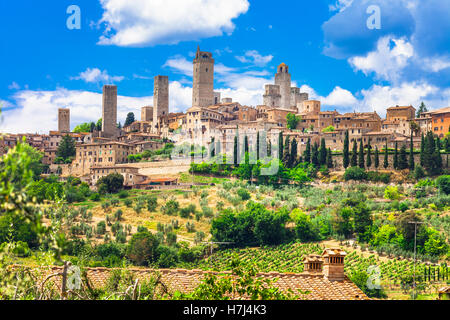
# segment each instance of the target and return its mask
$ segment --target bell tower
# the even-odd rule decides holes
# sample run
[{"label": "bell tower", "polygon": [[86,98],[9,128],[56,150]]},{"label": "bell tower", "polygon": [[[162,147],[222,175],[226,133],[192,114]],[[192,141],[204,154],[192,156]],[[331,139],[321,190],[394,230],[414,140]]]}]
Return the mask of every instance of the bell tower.
[{"label": "bell tower", "polygon": [[212,53],[208,52],[201,52],[198,46],[195,58],[193,62],[193,83],[192,106],[203,107],[209,106],[215,104],[214,85],[214,65],[215,61],[212,57]]}]

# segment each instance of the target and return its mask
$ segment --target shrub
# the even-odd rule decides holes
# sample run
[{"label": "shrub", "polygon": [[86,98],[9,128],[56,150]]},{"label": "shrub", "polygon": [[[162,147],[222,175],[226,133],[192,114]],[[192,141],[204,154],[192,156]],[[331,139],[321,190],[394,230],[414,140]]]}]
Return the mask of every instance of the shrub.
[{"label": "shrub", "polygon": [[161,207],[161,212],[168,215],[175,215],[178,213],[179,209],[179,205],[178,201],[174,200],[168,200],[165,205]]},{"label": "shrub", "polygon": [[446,194],[450,194],[450,175],[442,175],[444,176],[440,176],[436,181],[436,185],[442,193]]},{"label": "shrub", "polygon": [[99,235],[104,235],[106,232],[106,225],[105,221],[101,221],[99,222],[98,222],[96,230],[98,236]]},{"label": "shrub", "polygon": [[394,200],[399,200],[401,196],[401,195],[398,190],[398,187],[396,186],[387,186],[385,189],[384,195],[385,199]]},{"label": "shrub", "polygon": [[147,266],[151,263],[157,259],[158,255],[157,251],[159,244],[159,242],[155,236],[149,232],[140,232],[133,235],[129,242],[127,249],[127,254],[128,258],[136,264],[142,266]]},{"label": "shrub", "polygon": [[413,173],[413,177],[417,180],[421,179],[425,177],[425,172],[422,166],[418,165],[416,165]]},{"label": "shrub", "polygon": [[122,189],[123,188],[124,178],[121,174],[117,173],[112,173],[107,176],[103,177],[102,177],[98,180],[96,185],[97,185],[99,192],[112,193],[116,193]]},{"label": "shrub", "polygon": [[90,196],[90,200],[97,202],[101,200],[101,197],[99,193],[94,193]]},{"label": "shrub", "polygon": [[156,211],[157,205],[157,198],[156,196],[152,196],[147,198],[147,208],[149,212],[153,212]]},{"label": "shrub", "polygon": [[121,221],[122,219],[123,211],[120,209],[119,209],[114,213],[114,217],[116,221]]},{"label": "shrub", "polygon": [[133,203],[134,202],[130,199],[126,199],[123,201],[125,206],[129,208],[131,208]]},{"label": "shrub", "polygon": [[371,171],[367,173],[367,180],[374,182],[381,182],[387,184],[390,182],[391,176],[390,174],[386,173],[380,173],[375,171]]},{"label": "shrub", "polygon": [[157,250],[158,252],[158,258],[157,263],[160,268],[168,268],[172,267],[176,265],[178,261],[178,254],[176,249],[168,246],[160,245]]},{"label": "shrub", "polygon": [[118,196],[120,199],[124,199],[128,197],[129,195],[128,191],[124,190],[120,190],[122,191],[119,191]]},{"label": "shrub", "polygon": [[367,179],[367,174],[365,170],[359,167],[350,167],[346,169],[344,176],[345,181],[353,180],[357,180],[358,181]]},{"label": "shrub", "polygon": [[239,197],[244,201],[248,200],[252,197],[251,196],[248,190],[244,189],[245,188],[241,188],[236,191],[238,192],[236,192]]}]

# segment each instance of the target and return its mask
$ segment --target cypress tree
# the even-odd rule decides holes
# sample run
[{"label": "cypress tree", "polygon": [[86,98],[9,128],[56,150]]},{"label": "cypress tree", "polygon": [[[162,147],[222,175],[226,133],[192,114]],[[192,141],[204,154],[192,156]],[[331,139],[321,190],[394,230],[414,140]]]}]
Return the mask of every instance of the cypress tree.
[{"label": "cypress tree", "polygon": [[257,161],[259,160],[260,150],[260,135],[258,130],[257,134],[257,138],[256,153],[256,157]]},{"label": "cypress tree", "polygon": [[395,143],[394,158],[393,163],[394,169],[398,169],[398,144],[397,142]]},{"label": "cypress tree", "polygon": [[304,153],[303,157],[304,162],[309,163],[311,163],[311,139],[308,139],[306,147]]},{"label": "cypress tree", "polygon": [[326,164],[327,148],[326,150],[325,140],[326,139],[322,138],[319,150],[319,158],[318,156],[319,166],[324,165]]},{"label": "cypress tree", "polygon": [[398,169],[403,170],[407,168],[408,168],[407,153],[406,149],[406,145],[404,144],[403,144],[400,150],[400,154],[398,162]]},{"label": "cypress tree", "polygon": [[234,148],[233,157],[234,165],[237,166],[238,164],[239,147],[238,144],[238,138],[237,134],[234,138]]},{"label": "cypress tree", "polygon": [[343,165],[345,169],[349,166],[350,161],[349,154],[349,134],[348,129],[345,134],[344,144],[343,149]]},{"label": "cypress tree", "polygon": [[441,153],[441,145],[439,136],[436,140],[436,149],[433,155],[435,166],[435,175],[440,174],[442,173],[443,165]]},{"label": "cypress tree", "polygon": [[357,160],[357,143],[355,138],[353,145],[351,161],[351,165],[352,167],[356,167],[358,163]]},{"label": "cypress tree", "polygon": [[386,141],[385,151],[384,158],[384,163],[383,165],[386,170],[389,166],[389,160],[388,145]]},{"label": "cypress tree", "polygon": [[326,163],[328,168],[332,168],[333,167],[333,163],[332,154],[331,148],[328,148],[327,151]]},{"label": "cypress tree", "polygon": [[297,158],[297,142],[295,138],[292,141],[291,146],[290,159],[289,164],[290,168],[294,167],[296,166]]},{"label": "cypress tree", "polygon": [[375,149],[374,161],[374,165],[377,170],[379,166],[379,151],[377,145]]},{"label": "cypress tree", "polygon": [[279,160],[282,160],[283,156],[283,133],[281,132],[279,133],[278,144],[278,152]]},{"label": "cypress tree", "polygon": [[358,166],[363,169],[365,168],[364,153],[364,148],[362,139],[361,137],[360,143],[358,157]]},{"label": "cypress tree", "polygon": [[270,139],[269,140],[267,146],[267,156],[270,157],[272,156],[272,143]]},{"label": "cypress tree", "polygon": [[424,167],[428,172],[430,174],[434,174],[435,170],[435,163],[434,158],[436,147],[434,138],[432,132],[428,132],[425,138],[424,151],[423,159]]},{"label": "cypress tree", "polygon": [[211,145],[210,151],[211,149],[210,153],[210,157],[213,158],[215,157],[215,151],[216,153],[215,146],[215,139],[213,136],[211,139],[210,147]]},{"label": "cypress tree", "polygon": [[369,138],[368,151],[367,155],[367,159],[366,163],[368,169],[369,168],[372,166],[372,162],[371,149],[372,148],[370,143],[370,139]]},{"label": "cypress tree", "polygon": [[410,144],[409,161],[408,166],[411,172],[412,171],[415,169],[414,153],[413,142],[413,133],[411,130]]},{"label": "cypress tree", "polygon": [[423,168],[425,164],[425,153],[424,153],[426,141],[423,132],[421,135],[421,143],[420,160],[420,164]]},{"label": "cypress tree", "polygon": [[243,154],[244,162],[245,164],[249,164],[249,148],[248,137],[249,136],[245,135],[244,140],[244,147]]},{"label": "cypress tree", "polygon": [[290,153],[290,141],[289,136],[286,136],[285,142],[284,143],[284,147],[282,161],[285,167],[289,167]]},{"label": "cypress tree", "polygon": [[312,164],[316,166],[317,167],[319,166],[319,162],[318,158],[319,156],[318,147],[317,143],[314,143],[312,150],[312,156],[311,160]]}]

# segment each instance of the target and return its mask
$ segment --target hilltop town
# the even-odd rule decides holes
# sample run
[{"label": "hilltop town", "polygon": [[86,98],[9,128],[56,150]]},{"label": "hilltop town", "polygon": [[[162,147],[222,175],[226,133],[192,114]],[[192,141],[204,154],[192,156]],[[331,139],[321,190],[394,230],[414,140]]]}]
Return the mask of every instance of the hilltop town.
[{"label": "hilltop town", "polygon": [[[432,111],[424,110],[418,112],[414,106],[386,106],[386,119],[381,118],[376,112],[352,112],[342,114],[335,110],[322,110],[321,101],[309,99],[308,94],[291,85],[291,76],[288,65],[282,63],[278,66],[274,84],[266,84],[261,106],[246,106],[228,97],[221,97],[221,93],[214,91],[214,59],[212,53],[200,51],[198,47],[193,64],[192,106],[184,113],[170,113],[169,98],[169,77],[159,75],[154,77],[153,106],[142,106],[139,119],[121,128],[118,127],[117,110],[118,87],[114,85],[104,85],[103,90],[101,125],[91,127],[90,132],[71,132],[70,108],[58,109],[58,128],[46,134],[5,134],[0,142],[0,153],[4,153],[24,137],[29,144],[44,153],[43,162],[48,168],[47,172],[80,177],[94,186],[99,178],[113,172],[120,172],[126,177],[125,184],[136,185],[149,179],[136,167],[123,165],[128,163],[130,155],[139,154],[147,150],[159,150],[169,141],[179,144],[187,143],[210,148],[212,143],[226,155],[233,154],[234,138],[238,134],[240,146],[246,136],[250,145],[256,144],[258,133],[264,133],[267,144],[276,145],[280,134],[296,140],[298,157],[302,156],[308,144],[319,144],[324,138],[326,146],[334,152],[342,151],[346,133],[348,133],[350,143],[362,141],[364,148],[390,148],[413,145],[414,148],[420,148],[422,134],[430,132],[442,139],[450,127],[450,107]],[[57,149],[65,135],[71,136],[76,142],[76,152],[74,158],[62,163],[57,161]],[[174,181],[162,179],[160,183],[170,183]],[[342,168],[342,164],[336,162],[333,166]]]}]

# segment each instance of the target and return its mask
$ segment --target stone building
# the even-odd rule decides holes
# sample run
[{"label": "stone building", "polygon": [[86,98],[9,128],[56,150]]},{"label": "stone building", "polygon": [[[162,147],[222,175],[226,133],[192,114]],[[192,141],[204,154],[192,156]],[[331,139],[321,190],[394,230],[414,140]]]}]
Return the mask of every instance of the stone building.
[{"label": "stone building", "polygon": [[70,132],[70,109],[66,108],[59,108],[58,111],[58,131],[63,133]]},{"label": "stone building", "polygon": [[280,91],[281,99],[279,107],[283,109],[290,109],[291,107],[291,76],[289,72],[289,67],[284,63],[283,63],[278,66],[277,71],[275,75],[275,85],[279,85]]},{"label": "stone building", "polygon": [[153,106],[145,106],[141,108],[141,121],[145,121],[152,122],[153,120]]},{"label": "stone building", "polygon": [[102,114],[102,129],[101,133],[102,137],[111,138],[117,136],[118,132],[117,125],[117,86],[113,85],[104,85],[103,88]]},{"label": "stone building", "polygon": [[153,106],[153,132],[157,133],[161,133],[163,130],[163,128],[168,126],[169,106],[169,81],[168,76],[163,76],[159,75],[154,77],[154,83]]},{"label": "stone building", "polygon": [[216,104],[215,102],[214,87],[214,60],[212,57],[212,53],[208,52],[201,52],[198,46],[195,58],[193,62],[193,84],[192,107],[204,107]]},{"label": "stone building", "polygon": [[277,85],[266,84],[265,87],[265,93],[263,96],[263,104],[268,107],[271,108],[277,108],[281,106],[281,96],[280,87],[281,86]]},{"label": "stone building", "polygon": [[449,132],[450,126],[450,107],[446,107],[448,108],[444,108],[425,113],[424,116],[428,116],[427,115],[431,117],[431,130],[433,133],[441,138],[445,137],[445,134]]},{"label": "stone building", "polygon": [[121,174],[124,178],[124,187],[132,188],[146,180],[148,177],[145,175],[139,174],[139,168],[134,167],[130,166],[123,166],[119,165],[117,166],[94,166],[90,168],[90,182],[92,186],[95,186],[99,179],[113,173]]},{"label": "stone building", "polygon": [[112,166],[114,165],[128,162],[128,155],[135,153],[135,147],[131,144],[114,141],[107,142],[88,144],[81,144],[76,146],[76,157],[72,164],[71,170],[76,174],[81,175],[89,174],[91,167],[98,166]]}]

